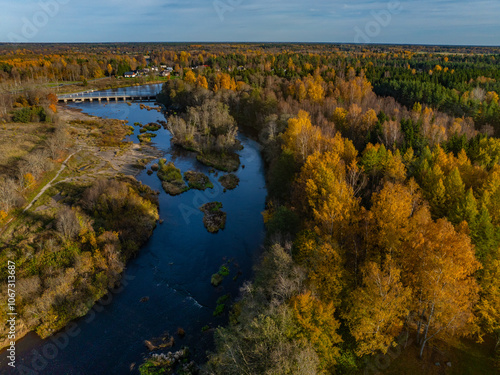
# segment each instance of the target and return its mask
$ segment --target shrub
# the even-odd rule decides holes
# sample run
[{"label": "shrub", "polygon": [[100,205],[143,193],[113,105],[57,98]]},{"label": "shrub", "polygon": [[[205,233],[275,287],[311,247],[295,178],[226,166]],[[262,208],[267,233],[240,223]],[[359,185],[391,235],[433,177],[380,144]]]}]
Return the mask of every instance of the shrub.
[{"label": "shrub", "polygon": [[35,106],[33,107],[24,107],[14,112],[12,120],[15,122],[25,123],[32,122],[49,122],[50,118],[43,107],[39,106]]},{"label": "shrub", "polygon": [[14,111],[13,118],[12,117],[13,122],[26,123],[30,122],[31,121],[32,113],[30,108],[28,107],[23,107],[15,112]]}]

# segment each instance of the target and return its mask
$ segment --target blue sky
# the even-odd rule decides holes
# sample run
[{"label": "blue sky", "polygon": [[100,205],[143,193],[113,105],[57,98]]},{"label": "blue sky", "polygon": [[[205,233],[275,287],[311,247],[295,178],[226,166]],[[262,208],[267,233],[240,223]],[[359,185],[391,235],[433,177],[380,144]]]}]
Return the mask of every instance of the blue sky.
[{"label": "blue sky", "polygon": [[0,42],[112,42],[181,41],[272,41],[295,42],[347,42],[482,45],[500,45],[500,0],[495,0],[390,0],[386,1],[356,0],[349,1],[243,0],[88,0],[84,1],[66,0],[0,0]]}]

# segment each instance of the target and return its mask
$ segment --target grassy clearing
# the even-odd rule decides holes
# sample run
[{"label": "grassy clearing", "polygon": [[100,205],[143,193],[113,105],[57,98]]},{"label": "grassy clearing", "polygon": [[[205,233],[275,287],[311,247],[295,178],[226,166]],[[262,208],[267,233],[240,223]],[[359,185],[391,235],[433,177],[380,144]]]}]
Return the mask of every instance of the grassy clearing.
[{"label": "grassy clearing", "polygon": [[[44,338],[65,326],[69,321],[86,313],[91,306],[119,281],[120,275],[127,260],[136,253],[151,234],[158,219],[156,192],[119,172],[129,173],[129,165],[134,161],[142,165],[148,163],[139,149],[132,149],[130,143],[121,141],[131,129],[121,121],[96,119],[68,111],[61,111],[66,117],[64,125],[74,143],[73,150],[80,149],[69,161],[57,180],[46,190],[29,210],[23,213],[23,207],[14,208],[9,215],[13,220],[0,231],[0,276],[5,280],[6,261],[15,259],[19,286],[18,294],[19,322],[18,338],[33,330]],[[37,150],[52,129],[52,124],[12,124],[0,124],[0,158],[9,165],[11,160],[19,160],[32,151]],[[67,157],[67,153],[53,161],[48,158],[51,168],[37,176],[37,180],[23,194],[23,199],[29,203],[58,172],[62,161]],[[8,344],[5,328],[0,330],[0,348]],[[1,297],[6,300],[4,293],[6,287],[0,289]],[[9,166],[15,170],[16,164]],[[4,319],[5,312],[0,315]],[[111,159],[116,165],[110,164]]]}]

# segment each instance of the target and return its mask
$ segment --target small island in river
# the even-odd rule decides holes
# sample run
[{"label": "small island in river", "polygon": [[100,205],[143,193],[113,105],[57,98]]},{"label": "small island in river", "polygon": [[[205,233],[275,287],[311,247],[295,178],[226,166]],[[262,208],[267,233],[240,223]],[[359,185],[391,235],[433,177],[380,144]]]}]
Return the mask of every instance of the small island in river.
[{"label": "small island in river", "polygon": [[217,233],[221,229],[225,229],[226,216],[226,212],[221,211],[222,206],[223,206],[221,202],[210,202],[201,206],[200,209],[204,214],[203,222],[205,226],[210,233]]}]

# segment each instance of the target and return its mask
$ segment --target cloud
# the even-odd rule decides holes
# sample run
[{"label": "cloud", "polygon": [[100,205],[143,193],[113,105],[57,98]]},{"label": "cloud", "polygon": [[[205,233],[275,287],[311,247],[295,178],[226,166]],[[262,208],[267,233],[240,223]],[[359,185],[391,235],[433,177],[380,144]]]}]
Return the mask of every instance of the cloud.
[{"label": "cloud", "polygon": [[[83,2],[72,0],[26,0],[22,1],[0,0],[0,5],[4,11],[0,16],[0,41],[8,41],[7,36],[9,32],[21,33],[25,20],[31,21],[36,13],[44,10],[42,4],[61,2],[58,12],[29,39],[34,42],[71,41],[85,42],[128,41],[285,41],[308,42],[353,42],[357,29],[364,30],[380,12],[385,12],[394,0],[382,1],[360,0],[355,3],[337,0],[327,1],[314,0],[307,2],[296,0],[145,0],[140,2],[129,0],[90,0]],[[497,44],[500,33],[500,2],[496,0],[467,1],[463,0],[400,0],[402,10],[397,14],[392,14],[389,25],[384,25],[370,41],[384,43],[476,44]]]}]

